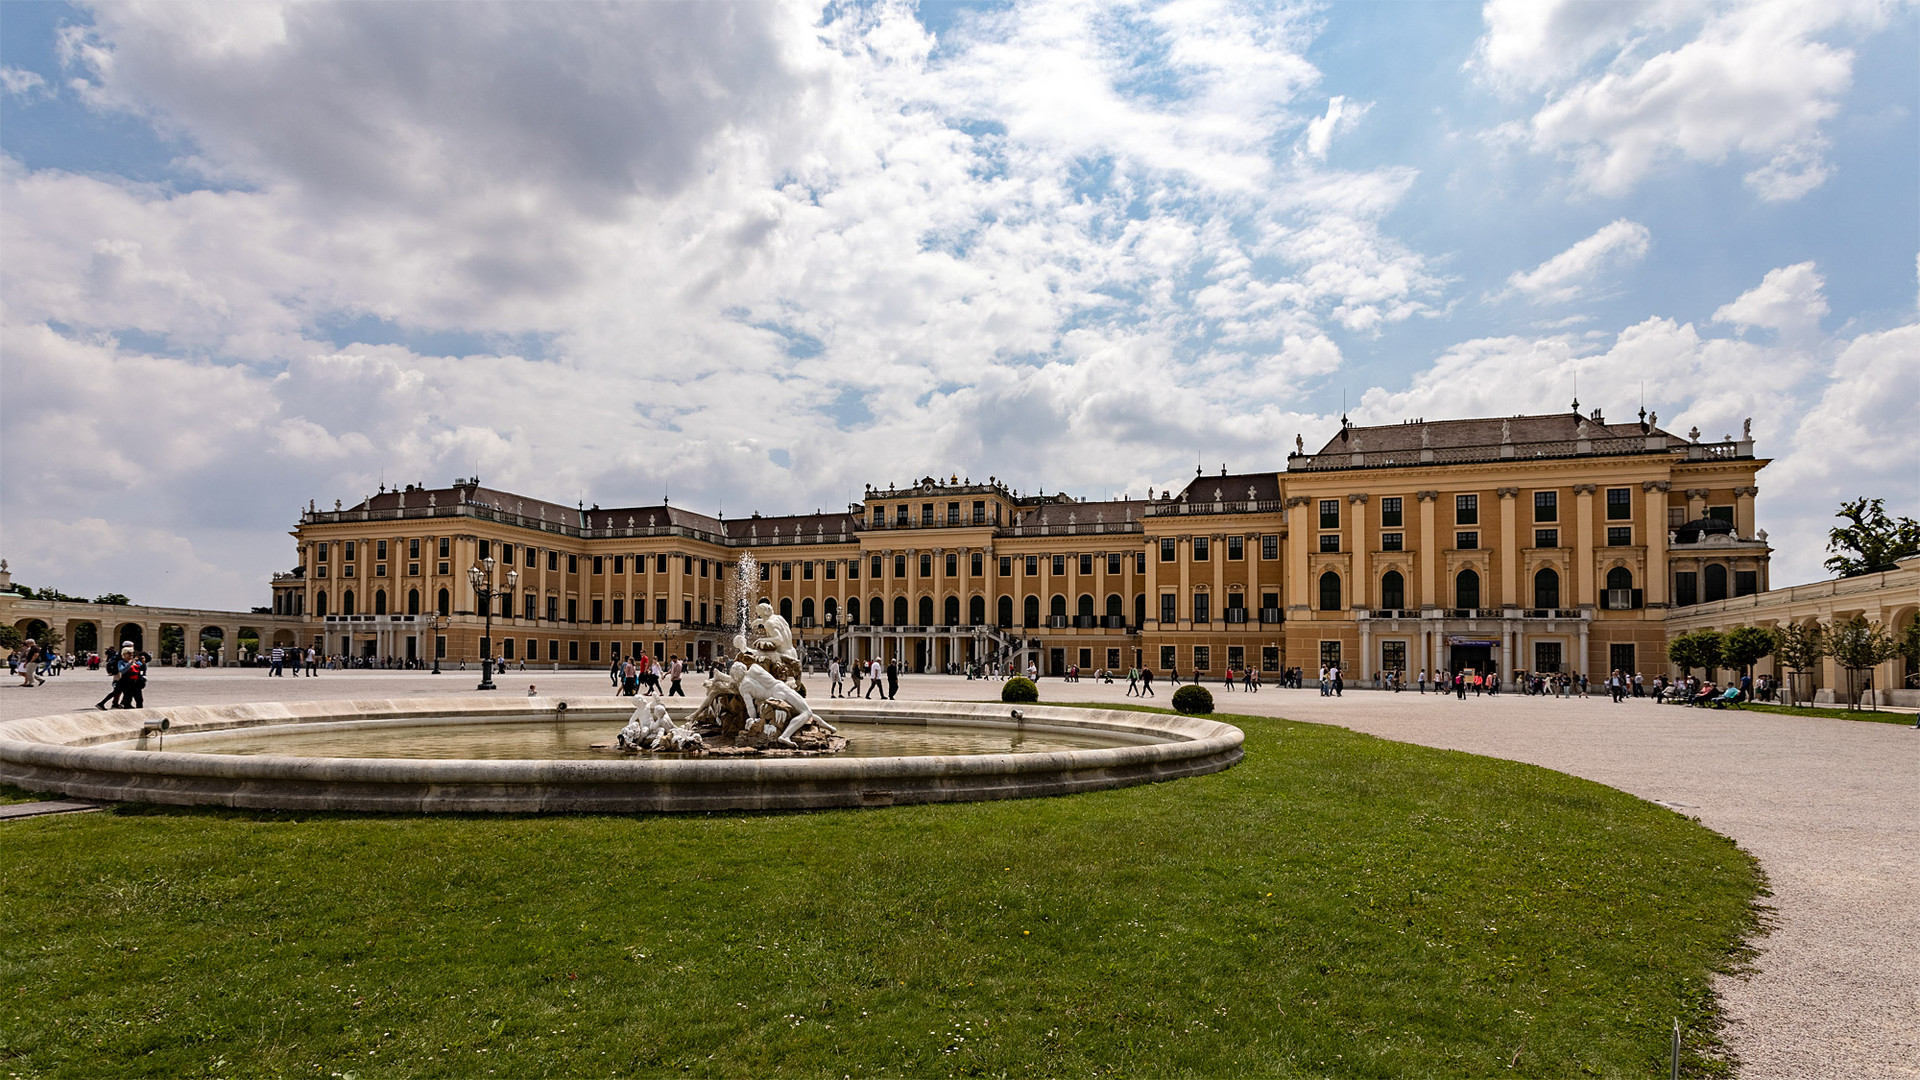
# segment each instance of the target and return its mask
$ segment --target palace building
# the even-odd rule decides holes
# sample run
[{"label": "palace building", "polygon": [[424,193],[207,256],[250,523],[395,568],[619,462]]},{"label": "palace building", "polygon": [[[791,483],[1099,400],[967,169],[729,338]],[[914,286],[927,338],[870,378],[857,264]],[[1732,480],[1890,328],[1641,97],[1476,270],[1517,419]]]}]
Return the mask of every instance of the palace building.
[{"label": "palace building", "polygon": [[[476,659],[485,651],[527,662],[596,665],[639,652],[697,660],[725,653],[743,556],[757,563],[750,590],[789,619],[811,656],[898,660],[907,671],[935,671],[978,660],[1034,661],[1045,672],[1138,666],[1190,674],[1340,663],[1352,678],[1439,668],[1590,671],[1663,667],[1664,619],[1673,608],[1765,591],[1770,548],[1753,524],[1758,460],[1749,434],[1707,443],[1666,433],[1648,417],[1619,425],[1577,410],[1562,414],[1343,427],[1315,454],[1297,442],[1280,471],[1195,476],[1182,490],[1100,502],[1018,493],[1001,481],[927,477],[907,486],[873,487],[841,512],[722,519],[669,505],[574,508],[461,480],[446,487],[384,490],[351,507],[309,508],[294,531],[298,566],[273,580],[275,615],[300,619],[324,652],[415,659]],[[491,639],[468,571],[489,558],[503,594],[491,602]]]}]

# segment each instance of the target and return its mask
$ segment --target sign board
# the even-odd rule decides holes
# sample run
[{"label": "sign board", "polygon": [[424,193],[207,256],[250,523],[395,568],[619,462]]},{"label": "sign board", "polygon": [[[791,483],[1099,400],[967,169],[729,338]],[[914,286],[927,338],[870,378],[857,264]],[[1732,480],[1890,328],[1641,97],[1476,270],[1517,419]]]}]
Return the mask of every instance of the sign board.
[{"label": "sign board", "polygon": [[1450,646],[1483,647],[1493,647],[1498,644],[1495,640],[1460,637],[1448,635],[1447,642]]}]

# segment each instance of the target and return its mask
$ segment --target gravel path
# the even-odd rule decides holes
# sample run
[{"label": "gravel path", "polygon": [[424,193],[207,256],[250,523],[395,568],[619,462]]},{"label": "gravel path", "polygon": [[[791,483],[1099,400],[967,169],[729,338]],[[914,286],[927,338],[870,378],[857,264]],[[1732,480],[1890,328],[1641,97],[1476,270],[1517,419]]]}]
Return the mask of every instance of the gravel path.
[{"label": "gravel path", "polygon": [[[1308,690],[1225,694],[1213,686],[1220,709],[1340,725],[1386,738],[1526,762],[1587,778],[1674,807],[1735,840],[1761,860],[1772,885],[1775,929],[1759,942],[1756,973],[1718,986],[1731,1022],[1726,1036],[1746,1078],[1920,1078],[1920,936],[1907,909],[1920,901],[1920,731],[1898,725],[1666,708],[1630,701],[1502,697],[1462,701],[1430,695],[1354,691],[1334,700]],[[477,682],[477,672],[326,674],[317,679],[269,679],[252,671],[157,671],[147,695],[149,705],[230,703],[271,698],[290,700],[399,697],[466,692]],[[77,672],[32,689],[0,687],[0,720],[87,707],[106,691],[104,676]],[[504,693],[523,694],[530,681],[543,693],[605,694],[603,674],[513,672],[499,680]],[[998,683],[911,676],[903,681],[902,698],[959,700],[997,697]],[[1042,698],[1065,701],[1124,701],[1122,686],[1042,680]]]}]

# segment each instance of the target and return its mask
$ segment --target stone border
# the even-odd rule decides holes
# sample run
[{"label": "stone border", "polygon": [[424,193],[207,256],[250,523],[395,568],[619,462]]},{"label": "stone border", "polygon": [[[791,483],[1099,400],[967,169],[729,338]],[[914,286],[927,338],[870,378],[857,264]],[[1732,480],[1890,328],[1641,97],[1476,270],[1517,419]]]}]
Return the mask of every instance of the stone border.
[{"label": "stone border", "polygon": [[[208,754],[102,745],[140,740],[143,725],[168,719],[168,736],[269,726],[410,721],[517,722],[563,712],[568,721],[606,719],[610,736],[632,711],[631,698],[484,698],[464,697],[318,702],[274,702],[107,712],[83,711],[0,723],[0,782],[87,799],[264,809],[402,812],[649,812],[801,809],[1023,798],[1129,786],[1225,770],[1243,757],[1241,730],[1200,717],[1023,705],[1023,727],[1108,732],[1164,742],[1046,753],[815,759],[420,760]],[[832,702],[815,706],[830,722],[918,722],[1012,728],[1011,707],[1002,704]]]}]

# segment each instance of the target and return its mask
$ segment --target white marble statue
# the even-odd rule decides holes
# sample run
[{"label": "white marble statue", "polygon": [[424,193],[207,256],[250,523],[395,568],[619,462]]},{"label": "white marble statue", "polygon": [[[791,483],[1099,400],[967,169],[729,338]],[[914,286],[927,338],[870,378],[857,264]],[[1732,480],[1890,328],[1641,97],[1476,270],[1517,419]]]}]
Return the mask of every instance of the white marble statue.
[{"label": "white marble statue", "polygon": [[617,737],[617,745],[623,749],[662,749],[664,740],[677,730],[662,702],[656,698],[637,705],[629,721]]},{"label": "white marble statue", "polygon": [[760,707],[769,703],[785,708],[790,718],[784,729],[775,734],[770,725],[767,730],[779,743],[791,745],[791,737],[809,723],[817,723],[831,733],[838,731],[814,713],[804,698],[790,686],[775,677],[764,667],[758,664],[750,665],[737,661],[728,670],[746,707],[747,720],[750,725],[764,723]]}]

